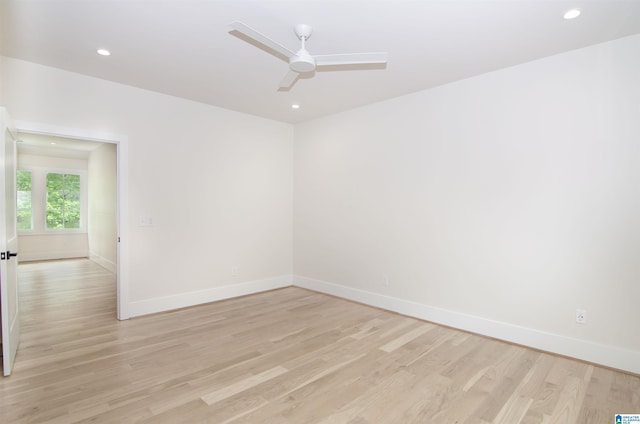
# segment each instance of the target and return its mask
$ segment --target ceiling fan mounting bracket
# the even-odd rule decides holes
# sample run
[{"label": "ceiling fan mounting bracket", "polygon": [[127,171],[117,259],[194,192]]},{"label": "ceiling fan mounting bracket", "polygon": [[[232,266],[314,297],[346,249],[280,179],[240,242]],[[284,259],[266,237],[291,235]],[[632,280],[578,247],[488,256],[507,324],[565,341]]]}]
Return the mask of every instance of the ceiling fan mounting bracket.
[{"label": "ceiling fan mounting bracket", "polygon": [[304,24],[299,24],[295,26],[295,33],[298,39],[303,40],[301,39],[307,40],[309,39],[313,31],[312,27],[308,25]]}]

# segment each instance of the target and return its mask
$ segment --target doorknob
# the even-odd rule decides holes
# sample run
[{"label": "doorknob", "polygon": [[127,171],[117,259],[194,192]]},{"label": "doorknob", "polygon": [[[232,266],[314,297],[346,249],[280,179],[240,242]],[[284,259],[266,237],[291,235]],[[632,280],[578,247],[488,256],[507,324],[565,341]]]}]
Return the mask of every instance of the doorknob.
[{"label": "doorknob", "polygon": [[11,257],[14,257],[18,255],[17,252],[12,252],[8,251],[4,252],[5,251],[1,252],[0,253],[0,260],[10,260]]}]

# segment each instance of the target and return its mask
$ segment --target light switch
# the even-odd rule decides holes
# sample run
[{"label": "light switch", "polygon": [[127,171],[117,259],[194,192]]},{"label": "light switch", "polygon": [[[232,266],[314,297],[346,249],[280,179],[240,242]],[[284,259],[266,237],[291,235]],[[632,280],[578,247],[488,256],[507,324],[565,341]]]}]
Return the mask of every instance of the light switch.
[{"label": "light switch", "polygon": [[142,227],[148,227],[153,225],[153,219],[150,217],[140,217],[139,220],[139,226]]}]

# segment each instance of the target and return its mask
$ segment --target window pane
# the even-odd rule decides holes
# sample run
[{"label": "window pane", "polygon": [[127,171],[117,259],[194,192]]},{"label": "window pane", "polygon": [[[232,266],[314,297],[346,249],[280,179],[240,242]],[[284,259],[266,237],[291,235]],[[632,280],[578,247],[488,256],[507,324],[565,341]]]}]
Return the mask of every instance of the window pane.
[{"label": "window pane", "polygon": [[80,190],[80,176],[78,175],[66,174],[64,179],[65,183],[65,188],[66,190],[71,192],[75,192],[79,194]]},{"label": "window pane", "polygon": [[80,228],[80,199],[79,176],[78,179],[78,184],[77,191],[68,191],[66,201],[67,202],[65,212],[66,212],[65,219],[65,228]]},{"label": "window pane", "polygon": [[46,182],[47,190],[47,210],[46,221],[48,229],[80,228],[80,176],[71,174],[48,173]]},{"label": "window pane", "polygon": [[32,229],[32,200],[31,191],[32,177],[31,172],[18,170],[16,175],[17,201],[17,228],[20,230],[28,230]]}]

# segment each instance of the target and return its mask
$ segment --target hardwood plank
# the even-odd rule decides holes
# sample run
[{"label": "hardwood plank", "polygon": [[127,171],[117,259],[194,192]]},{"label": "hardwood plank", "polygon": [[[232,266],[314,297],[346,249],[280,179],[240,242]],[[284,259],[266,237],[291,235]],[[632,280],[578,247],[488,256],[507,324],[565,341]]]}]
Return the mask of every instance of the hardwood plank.
[{"label": "hardwood plank", "polygon": [[119,322],[115,318],[115,276],[86,259],[22,264],[19,268],[23,334],[12,377],[0,379],[0,423],[213,423],[217,424],[262,423],[276,424],[453,423],[608,423],[616,412],[640,412],[640,377],[524,348],[294,287]]},{"label": "hardwood plank", "polygon": [[285,373],[289,371],[285,367],[277,366],[258,374],[249,376],[235,383],[226,386],[213,392],[200,397],[209,406],[215,403],[259,385]]}]

